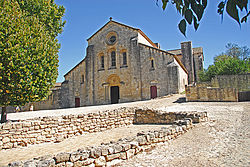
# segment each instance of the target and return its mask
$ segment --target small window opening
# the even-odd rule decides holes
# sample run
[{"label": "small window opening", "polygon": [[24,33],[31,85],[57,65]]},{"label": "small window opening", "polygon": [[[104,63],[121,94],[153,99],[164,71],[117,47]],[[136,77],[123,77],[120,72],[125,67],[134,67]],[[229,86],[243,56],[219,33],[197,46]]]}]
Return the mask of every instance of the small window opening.
[{"label": "small window opening", "polygon": [[123,65],[127,65],[127,57],[126,52],[123,52]]},{"label": "small window opening", "polygon": [[151,68],[154,69],[154,60],[151,60]]},{"label": "small window opening", "polygon": [[117,52],[113,51],[111,53],[111,65],[112,67],[116,67],[116,53]]},{"label": "small window opening", "polygon": [[81,84],[84,84],[84,75],[82,75],[81,82]]},{"label": "small window opening", "polygon": [[104,56],[101,56],[101,69],[104,69]]}]

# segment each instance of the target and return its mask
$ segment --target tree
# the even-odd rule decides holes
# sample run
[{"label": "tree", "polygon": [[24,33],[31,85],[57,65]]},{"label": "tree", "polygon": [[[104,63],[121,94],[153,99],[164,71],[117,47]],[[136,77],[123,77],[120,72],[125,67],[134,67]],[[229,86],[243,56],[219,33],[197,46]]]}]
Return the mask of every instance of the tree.
[{"label": "tree", "polygon": [[246,60],[250,58],[250,49],[246,46],[241,47],[236,44],[232,43],[228,43],[226,46],[227,50],[226,53],[228,56],[237,58],[242,60]]},{"label": "tree", "polygon": [[[183,18],[179,23],[178,25],[179,29],[184,36],[186,36],[186,31],[187,23],[191,25],[193,22],[194,29],[197,30],[199,26],[201,20],[206,9],[207,5],[207,0],[171,0],[172,5],[176,5],[175,6],[178,12]],[[226,13],[236,21],[240,25],[245,22],[246,23],[250,13],[248,10],[248,0],[223,0],[218,4],[218,8],[217,12],[222,18],[223,20],[223,15],[226,8]],[[169,1],[170,0],[162,0],[162,6],[163,10],[165,10]],[[245,10],[245,14],[244,16],[240,18],[239,15],[239,10],[244,13],[244,9]],[[160,0],[156,0],[157,6]]]},{"label": "tree", "polygon": [[203,71],[199,73],[199,77],[200,81],[204,82],[205,81],[211,81],[211,79],[217,75],[225,75],[242,74],[250,72],[250,61],[249,56],[250,52],[246,52],[250,50],[246,46],[242,47],[237,46],[239,45],[229,43],[226,46],[227,49],[225,53],[220,54],[214,58],[214,64],[209,66],[208,69]]},{"label": "tree", "polygon": [[60,46],[56,38],[59,33],[61,33],[65,22],[62,22],[62,18],[65,10],[62,6],[57,6],[53,0],[31,0],[27,1],[17,0],[0,1],[0,50],[0,107],[2,107],[1,122],[6,122],[6,106],[12,106],[25,105],[25,103],[39,101],[45,99],[49,94],[51,89],[56,81],[58,74],[58,53]]}]

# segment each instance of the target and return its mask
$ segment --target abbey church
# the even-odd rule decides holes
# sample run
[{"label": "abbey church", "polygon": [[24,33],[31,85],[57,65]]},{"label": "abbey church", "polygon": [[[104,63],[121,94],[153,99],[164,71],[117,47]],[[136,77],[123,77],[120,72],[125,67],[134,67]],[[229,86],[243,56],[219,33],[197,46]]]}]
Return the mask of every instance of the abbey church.
[{"label": "abbey church", "polygon": [[48,99],[34,104],[34,110],[76,107],[92,105],[109,104],[145,100],[176,93],[182,93],[185,89],[185,85],[190,84],[197,81],[198,77],[198,71],[203,68],[203,52],[202,48],[192,48],[192,42],[185,42],[181,43],[181,49],[165,51],[161,49],[159,44],[153,42],[139,29],[114,21],[110,18],[108,22],[90,37],[87,39],[88,45],[86,53],[86,57],[68,72],[64,76],[66,80],[62,83],[56,85]]}]

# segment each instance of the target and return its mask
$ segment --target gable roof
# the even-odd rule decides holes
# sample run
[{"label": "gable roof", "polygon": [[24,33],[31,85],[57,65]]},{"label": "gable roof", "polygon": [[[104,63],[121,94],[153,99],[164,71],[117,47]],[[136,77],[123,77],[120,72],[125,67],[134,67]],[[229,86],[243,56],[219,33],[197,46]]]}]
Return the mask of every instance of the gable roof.
[{"label": "gable roof", "polygon": [[97,31],[91,36],[87,39],[87,41],[91,39],[93,37],[99,32],[103,29],[109,24],[112,23],[114,23],[119,25],[133,30],[136,31],[142,35],[153,47],[157,48],[157,46],[146,36],[144,32],[137,28],[132,27],[118,22],[112,20],[112,19],[111,17],[109,22],[108,22]]},{"label": "gable roof", "polygon": [[164,50],[162,50],[158,48],[156,48],[143,44],[140,43],[140,45],[145,46],[143,47],[148,47],[156,50],[167,54],[173,56],[174,58],[185,72],[186,73],[188,74],[188,71],[187,70],[178,57],[178,56],[174,54]]}]

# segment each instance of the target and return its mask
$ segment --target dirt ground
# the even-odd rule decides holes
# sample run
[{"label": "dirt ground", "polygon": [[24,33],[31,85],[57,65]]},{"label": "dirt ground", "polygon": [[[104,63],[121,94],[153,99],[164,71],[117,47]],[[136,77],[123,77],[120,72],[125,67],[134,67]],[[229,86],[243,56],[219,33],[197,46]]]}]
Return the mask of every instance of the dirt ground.
[{"label": "dirt ground", "polygon": [[[191,130],[170,143],[161,144],[151,151],[142,153],[129,160],[123,162],[118,166],[143,166],[147,167],[152,166],[156,167],[161,166],[246,166],[250,166],[250,102],[183,102],[183,95],[174,95],[174,96],[146,101],[92,107],[87,107],[83,109],[88,112],[95,111],[106,110],[107,108],[111,109],[124,106],[132,107],[133,106],[146,106],[152,108],[157,108],[169,111],[207,111],[208,113],[209,121],[200,124]],[[49,143],[37,145],[32,145],[28,147],[0,151],[0,166],[5,165],[9,162],[17,160],[25,160],[46,154],[53,154],[65,151],[71,152],[88,145],[98,145],[103,142],[115,141],[117,139],[135,135],[137,132],[161,128],[162,125],[130,125],[132,126],[113,129],[114,130],[88,134],[68,139],[60,143]],[[11,118],[16,118],[30,115],[30,117],[45,115],[46,113],[42,111],[37,113],[24,113],[27,115],[23,115],[20,113],[12,114]],[[58,110],[56,114],[62,114]]]},{"label": "dirt ground", "polygon": [[150,152],[145,152],[119,165],[128,167],[132,166],[149,167],[167,166],[174,167],[202,167],[209,167],[218,166],[233,167],[237,166],[242,167],[250,166],[250,103],[248,102],[233,103],[225,102],[192,102],[188,103],[184,103],[164,108],[168,110],[177,110],[187,111],[192,110],[207,111],[210,121],[200,124],[187,133],[186,133],[170,143],[162,144],[158,146]]}]

